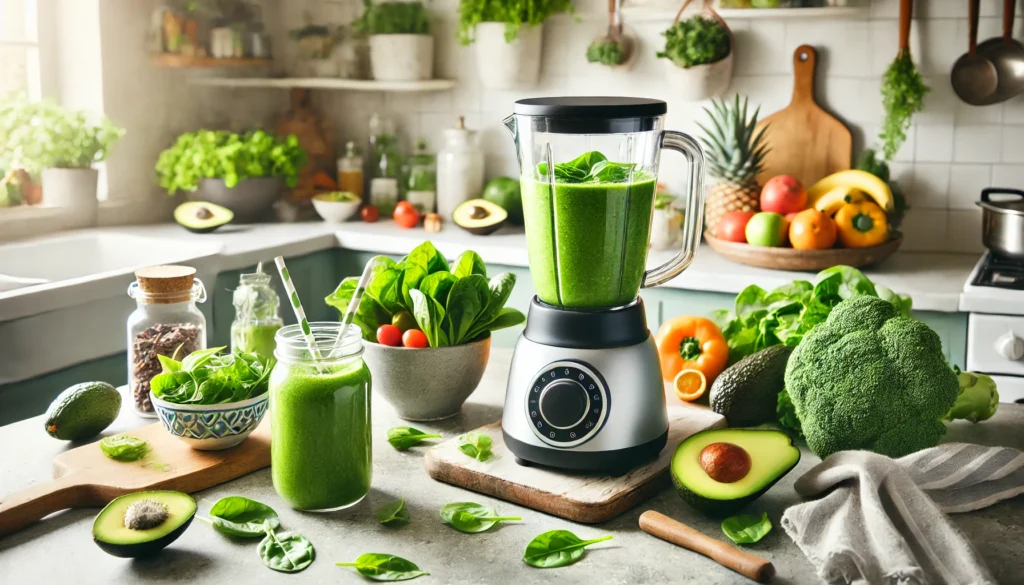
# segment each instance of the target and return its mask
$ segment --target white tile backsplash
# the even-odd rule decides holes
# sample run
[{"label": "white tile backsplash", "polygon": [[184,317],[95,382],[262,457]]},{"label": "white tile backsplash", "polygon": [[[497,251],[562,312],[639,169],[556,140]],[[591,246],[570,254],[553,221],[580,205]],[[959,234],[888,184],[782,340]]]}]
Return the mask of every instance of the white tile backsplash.
[{"label": "white tile backsplash", "polygon": [[949,209],[975,209],[974,201],[976,202],[982,189],[992,185],[992,168],[987,165],[955,164],[950,167],[948,198]]},{"label": "white tile backsplash", "polygon": [[943,163],[926,163],[914,162],[913,167],[913,175],[912,188],[908,195],[908,202],[912,208],[919,209],[926,208],[945,209],[949,206],[947,197],[950,184],[950,165]]},{"label": "white tile backsplash", "polygon": [[966,163],[992,163],[998,161],[1000,157],[1001,137],[1001,127],[997,125],[960,125],[955,127],[954,148],[954,161]]},{"label": "white tile backsplash", "polygon": [[916,129],[915,154],[914,161],[949,163],[953,157],[953,138],[954,128],[950,125],[931,125],[919,124]]}]

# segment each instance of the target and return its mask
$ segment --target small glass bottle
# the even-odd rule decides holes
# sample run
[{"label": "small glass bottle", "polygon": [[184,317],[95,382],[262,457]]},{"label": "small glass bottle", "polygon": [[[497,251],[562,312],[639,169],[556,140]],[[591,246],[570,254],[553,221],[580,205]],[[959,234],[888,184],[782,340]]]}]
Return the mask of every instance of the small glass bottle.
[{"label": "small glass bottle", "polygon": [[362,200],[364,195],[364,180],[363,159],[357,152],[355,143],[352,141],[346,142],[346,152],[345,156],[338,160],[338,187],[340,191],[352,193],[356,195]]},{"label": "small glass bottle", "polygon": [[236,353],[240,352],[255,353],[267,359],[274,357],[276,332],[284,325],[278,312],[280,303],[278,296],[271,286],[271,275],[262,271],[262,263],[259,263],[256,273],[240,274],[240,283],[233,293],[233,303],[235,307],[235,319],[231,327],[231,352]]},{"label": "small glass bottle", "polygon": [[336,344],[342,325],[336,322],[316,322],[308,324],[322,359],[314,360],[299,325],[285,326],[277,332],[275,356],[279,359],[269,379],[271,430],[271,468],[273,484],[278,495],[296,510],[325,511],[347,508],[361,501],[369,490],[372,473],[371,408],[371,374],[362,358],[363,348],[360,328],[350,327]]},{"label": "small glass bottle", "polygon": [[187,266],[155,266],[135,271],[137,280],[128,287],[128,295],[137,301],[137,308],[127,319],[128,381],[135,410],[142,416],[155,417],[150,392],[150,380],[163,370],[158,355],[181,361],[194,351],[206,349],[206,320],[195,304],[206,300],[206,293],[203,283],[195,277],[195,269]]},{"label": "small glass bottle", "polygon": [[419,212],[424,214],[434,212],[436,201],[436,187],[437,175],[436,156],[426,151],[426,141],[421,138],[417,141],[416,152],[410,159],[406,196],[406,200],[416,207]]},{"label": "small glass bottle", "polygon": [[392,122],[375,114],[370,119],[370,157],[369,202],[377,207],[382,216],[389,217],[393,214],[400,193],[401,157],[398,151],[398,142]]}]

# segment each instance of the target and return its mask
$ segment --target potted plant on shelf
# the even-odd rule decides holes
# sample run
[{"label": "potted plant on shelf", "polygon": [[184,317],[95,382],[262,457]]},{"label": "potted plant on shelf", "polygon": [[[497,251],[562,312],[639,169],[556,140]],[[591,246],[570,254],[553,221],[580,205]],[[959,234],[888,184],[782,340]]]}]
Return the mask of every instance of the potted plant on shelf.
[{"label": "potted plant on shelf", "polygon": [[286,186],[293,188],[297,183],[298,174],[307,157],[294,135],[281,138],[260,130],[240,134],[227,131],[200,130],[193,133],[182,134],[171,147],[161,153],[155,167],[160,185],[172,195],[179,191],[194,192],[189,198],[215,203],[232,211],[236,220],[243,223],[257,221],[264,217]]},{"label": "potted plant on shelf", "polygon": [[672,26],[662,34],[667,38],[664,50],[657,53],[657,57],[666,59],[666,76],[676,97],[689,101],[698,101],[721,95],[728,88],[733,72],[734,41],[731,31],[721,17],[710,5],[709,0],[705,0],[701,13],[680,21],[681,16],[693,0],[686,0],[677,14]]},{"label": "potted plant on shelf", "polygon": [[367,0],[365,10],[361,18],[353,23],[353,29],[369,35],[371,74],[374,79],[386,81],[413,81],[431,79],[433,75],[434,38],[430,34],[430,24],[427,10],[421,2],[407,2],[393,1],[374,4]]},{"label": "potted plant on shelf", "polygon": [[43,188],[43,204],[64,208],[71,219],[69,228],[96,224],[98,171],[92,166],[106,159],[112,146],[125,132],[104,116],[81,110],[70,110],[50,100],[33,102],[22,98],[15,98],[0,106],[0,169],[23,169],[32,174],[41,176]]},{"label": "potted plant on shelf", "polygon": [[458,40],[464,45],[475,44],[477,68],[482,86],[491,89],[512,89],[530,87],[538,82],[540,71],[543,22],[553,14],[573,11],[572,0],[460,0],[459,13]]}]

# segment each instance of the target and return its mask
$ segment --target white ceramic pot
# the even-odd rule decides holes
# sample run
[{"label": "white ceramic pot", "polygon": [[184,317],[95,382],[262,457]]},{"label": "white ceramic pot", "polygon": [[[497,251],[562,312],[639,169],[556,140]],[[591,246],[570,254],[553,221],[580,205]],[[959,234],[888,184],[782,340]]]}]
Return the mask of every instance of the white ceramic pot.
[{"label": "white ceramic pot", "polygon": [[430,35],[396,34],[374,35],[369,37],[371,70],[372,76],[375,80],[390,81],[408,81],[427,80],[433,77],[434,38]]},{"label": "white ceramic pot", "polygon": [[689,101],[699,101],[722,95],[728,88],[733,75],[734,51],[734,46],[725,58],[713,63],[682,68],[669,59],[665,60],[666,77],[674,98]]},{"label": "white ceramic pot", "polygon": [[482,86],[489,89],[521,89],[535,86],[539,81],[541,62],[543,25],[522,25],[515,40],[510,43],[505,40],[505,24],[500,22],[483,22],[476,25],[474,36],[474,42],[478,75]]},{"label": "white ceramic pot", "polygon": [[68,222],[67,227],[84,227],[96,225],[98,204],[97,193],[98,170],[90,168],[49,168],[43,170],[41,175],[42,181],[43,204],[50,206],[57,206],[67,212]]}]

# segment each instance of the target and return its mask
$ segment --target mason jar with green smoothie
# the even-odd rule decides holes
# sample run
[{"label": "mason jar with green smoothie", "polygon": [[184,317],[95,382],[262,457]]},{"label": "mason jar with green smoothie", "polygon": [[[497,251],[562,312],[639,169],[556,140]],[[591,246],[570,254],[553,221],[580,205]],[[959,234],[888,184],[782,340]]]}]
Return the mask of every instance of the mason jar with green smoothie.
[{"label": "mason jar with green smoothie", "polygon": [[370,488],[372,470],[371,433],[371,375],[362,358],[363,349],[360,330],[351,326],[336,344],[342,325],[334,322],[315,322],[310,324],[310,330],[321,357],[315,360],[299,325],[281,327],[276,336],[276,355],[278,362],[270,378],[270,396],[272,479],[277,494],[295,509],[311,511],[330,511],[349,507],[361,501]]}]

